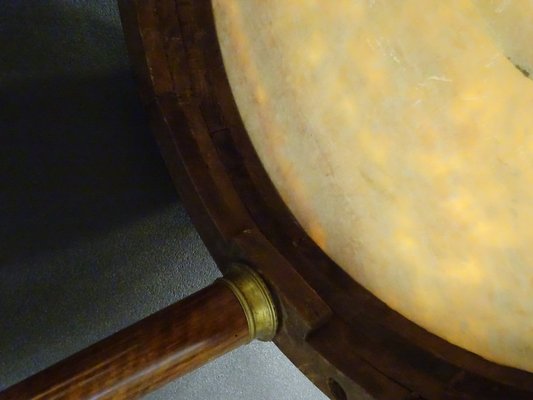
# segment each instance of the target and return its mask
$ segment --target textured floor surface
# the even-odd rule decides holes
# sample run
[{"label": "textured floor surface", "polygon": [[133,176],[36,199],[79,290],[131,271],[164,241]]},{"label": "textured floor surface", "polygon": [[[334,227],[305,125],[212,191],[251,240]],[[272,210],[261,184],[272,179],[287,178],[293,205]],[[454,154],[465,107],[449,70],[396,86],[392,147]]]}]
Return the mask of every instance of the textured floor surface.
[{"label": "textured floor surface", "polygon": [[[148,128],[131,78],[115,3],[111,1],[29,1],[3,0],[0,6],[0,390],[210,283],[219,274],[175,194]],[[230,354],[150,395],[148,399],[220,400],[316,400],[325,398],[272,344],[254,343]]]}]

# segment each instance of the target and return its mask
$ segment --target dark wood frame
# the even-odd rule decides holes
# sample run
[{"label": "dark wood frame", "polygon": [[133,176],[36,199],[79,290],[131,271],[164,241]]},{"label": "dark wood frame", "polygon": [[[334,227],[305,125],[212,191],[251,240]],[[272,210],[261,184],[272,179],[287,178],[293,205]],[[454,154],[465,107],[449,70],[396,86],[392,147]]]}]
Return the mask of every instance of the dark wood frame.
[{"label": "dark wood frame", "polygon": [[404,318],[351,279],[312,242],[283,203],[258,159],[244,128],[226,76],[218,44],[210,0],[121,0],[121,12],[128,46],[141,88],[141,94],[170,173],[195,225],[213,257],[222,270],[232,261],[246,262],[262,274],[276,296],[282,315],[282,326],[275,340],[280,349],[324,392],[335,399],[529,399],[533,398],[533,374],[493,363],[445,341]]}]

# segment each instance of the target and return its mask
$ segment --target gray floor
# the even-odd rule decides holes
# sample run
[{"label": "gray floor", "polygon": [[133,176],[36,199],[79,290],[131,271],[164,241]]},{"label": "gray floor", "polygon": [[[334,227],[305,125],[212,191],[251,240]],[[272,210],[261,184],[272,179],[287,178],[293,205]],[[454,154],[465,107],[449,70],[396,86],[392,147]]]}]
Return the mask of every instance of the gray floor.
[{"label": "gray floor", "polygon": [[[149,131],[131,78],[115,3],[111,1],[56,1],[1,0],[0,8],[0,390],[21,379],[210,283],[219,274],[176,196]],[[238,350],[148,396],[152,399],[231,400],[326,399],[272,344],[255,343]]]}]

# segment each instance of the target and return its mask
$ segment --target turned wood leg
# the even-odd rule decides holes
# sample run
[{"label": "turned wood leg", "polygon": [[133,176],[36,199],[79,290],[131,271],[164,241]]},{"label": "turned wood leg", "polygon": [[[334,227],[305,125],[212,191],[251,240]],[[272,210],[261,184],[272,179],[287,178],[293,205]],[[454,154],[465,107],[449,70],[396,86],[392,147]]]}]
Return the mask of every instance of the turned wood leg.
[{"label": "turned wood leg", "polygon": [[46,399],[132,399],[147,393],[227,352],[232,350],[254,339],[269,340],[275,335],[277,319],[272,299],[260,277],[250,269],[241,265],[234,265],[228,274],[208,287],[130,326],[1,392],[0,400]]}]

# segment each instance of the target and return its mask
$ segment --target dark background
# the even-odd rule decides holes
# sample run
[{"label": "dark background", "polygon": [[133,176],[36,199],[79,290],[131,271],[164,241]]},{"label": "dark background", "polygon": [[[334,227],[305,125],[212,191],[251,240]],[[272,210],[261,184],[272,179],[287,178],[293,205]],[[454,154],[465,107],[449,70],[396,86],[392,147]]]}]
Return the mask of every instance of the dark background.
[{"label": "dark background", "polygon": [[[174,190],[149,130],[129,67],[115,1],[96,1],[54,0],[28,1],[0,0],[0,390],[29,375],[205,286],[218,276],[216,268],[191,224]],[[223,400],[277,400],[292,399],[312,400],[325,398],[273,345],[256,342],[234,352],[148,396],[152,399]]]}]

